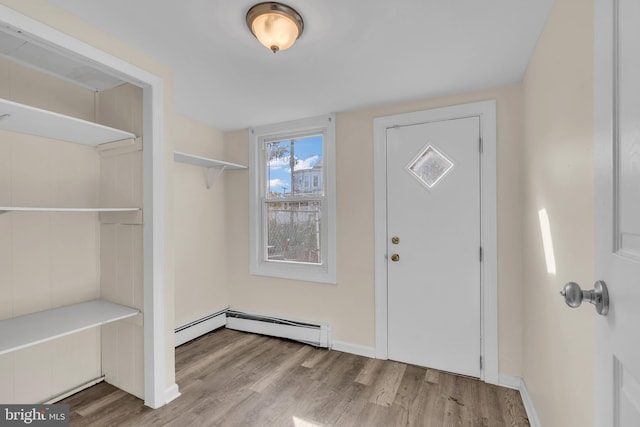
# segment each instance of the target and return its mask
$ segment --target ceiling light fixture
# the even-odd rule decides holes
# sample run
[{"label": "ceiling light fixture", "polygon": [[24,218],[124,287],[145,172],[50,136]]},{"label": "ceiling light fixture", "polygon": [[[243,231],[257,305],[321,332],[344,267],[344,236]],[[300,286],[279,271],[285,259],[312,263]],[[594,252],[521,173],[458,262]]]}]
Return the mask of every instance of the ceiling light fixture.
[{"label": "ceiling light fixture", "polygon": [[301,16],[292,8],[286,5],[275,2],[263,2],[255,5],[248,10],[246,17],[246,22],[252,33],[258,40],[263,45],[268,48],[274,53],[290,48],[303,32],[304,24]]}]

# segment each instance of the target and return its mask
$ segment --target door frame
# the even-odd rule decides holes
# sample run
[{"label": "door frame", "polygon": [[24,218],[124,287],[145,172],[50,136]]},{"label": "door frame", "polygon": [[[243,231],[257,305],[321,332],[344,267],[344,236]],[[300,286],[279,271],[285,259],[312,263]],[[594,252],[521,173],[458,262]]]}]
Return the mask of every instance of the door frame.
[{"label": "door frame", "polygon": [[480,204],[481,226],[481,243],[483,250],[483,261],[481,265],[481,287],[480,310],[481,322],[480,353],[483,361],[481,369],[481,379],[488,383],[499,384],[498,357],[497,235],[496,142],[496,100],[489,100],[465,104],[374,118],[374,231],[375,333],[376,341],[375,354],[378,359],[388,359],[388,339],[387,326],[388,318],[387,295],[388,285],[387,262],[387,169],[386,130],[393,127],[411,125],[469,117],[479,117],[482,149],[480,174],[481,184]]},{"label": "door frame", "polygon": [[143,131],[145,142],[143,153],[143,237],[144,323],[143,327],[144,341],[144,396],[145,405],[155,409],[180,396],[177,385],[168,374],[166,357],[167,335],[165,326],[167,318],[165,307],[167,299],[165,281],[165,160],[166,154],[164,124],[164,80],[160,77],[25,15],[4,5],[0,5],[0,24],[15,31],[19,31],[48,49],[63,56],[71,56],[141,88],[143,92]]}]

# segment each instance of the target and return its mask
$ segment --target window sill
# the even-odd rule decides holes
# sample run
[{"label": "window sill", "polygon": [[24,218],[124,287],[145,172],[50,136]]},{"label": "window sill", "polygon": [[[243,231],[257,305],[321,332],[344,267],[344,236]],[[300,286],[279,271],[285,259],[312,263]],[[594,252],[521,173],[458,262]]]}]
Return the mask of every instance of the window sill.
[{"label": "window sill", "polygon": [[326,266],[319,266],[310,264],[298,263],[276,262],[263,262],[258,265],[255,265],[250,268],[250,275],[288,279],[309,282],[313,282],[329,284],[336,284],[336,276],[334,271],[330,271]]}]

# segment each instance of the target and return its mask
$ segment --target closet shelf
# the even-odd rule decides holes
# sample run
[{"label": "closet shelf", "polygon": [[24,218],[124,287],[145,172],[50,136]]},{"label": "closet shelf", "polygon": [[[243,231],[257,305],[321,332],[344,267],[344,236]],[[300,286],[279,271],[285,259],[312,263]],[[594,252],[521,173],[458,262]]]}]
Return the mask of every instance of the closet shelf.
[{"label": "closet shelf", "polygon": [[177,151],[174,151],[174,160],[180,162],[208,168],[221,168],[225,170],[231,170],[246,169],[246,166],[241,165],[208,158],[189,154]]},{"label": "closet shelf", "polygon": [[105,143],[137,138],[135,134],[84,120],[22,104],[0,98],[0,129],[55,139],[92,146],[96,146]]},{"label": "closet shelf", "polygon": [[61,208],[39,207],[4,207],[0,206],[0,213],[13,212],[70,212],[68,213],[77,212],[83,213],[92,212],[137,212],[141,210],[140,208]]},{"label": "closet shelf", "polygon": [[[239,170],[248,168],[242,165],[222,161],[199,156],[189,154],[177,151],[174,151],[174,161],[203,167],[207,168],[206,183],[207,189],[211,188],[216,179],[223,171],[230,170]],[[208,173],[213,169],[217,171],[215,174]]]},{"label": "closet shelf", "polygon": [[98,299],[16,317],[0,321],[0,355],[14,351],[87,329],[134,316],[138,314],[140,310]]}]

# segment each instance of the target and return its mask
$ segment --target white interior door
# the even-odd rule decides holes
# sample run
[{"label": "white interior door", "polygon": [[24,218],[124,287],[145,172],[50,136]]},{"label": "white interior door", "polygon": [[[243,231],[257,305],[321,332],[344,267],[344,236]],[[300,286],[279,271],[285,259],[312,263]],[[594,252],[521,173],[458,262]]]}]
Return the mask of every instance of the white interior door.
[{"label": "white interior door", "polygon": [[596,425],[600,427],[623,427],[640,426],[640,186],[640,3],[636,0],[595,0],[596,45],[596,205],[596,275],[609,286],[610,310],[606,316],[596,316],[596,348],[597,364],[596,387]]},{"label": "white interior door", "polygon": [[396,127],[387,130],[387,163],[388,305],[388,358],[396,360],[476,377],[480,377],[480,277],[480,157],[479,150],[480,124],[478,116]]}]

